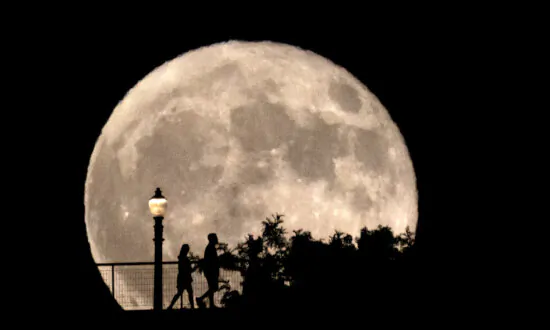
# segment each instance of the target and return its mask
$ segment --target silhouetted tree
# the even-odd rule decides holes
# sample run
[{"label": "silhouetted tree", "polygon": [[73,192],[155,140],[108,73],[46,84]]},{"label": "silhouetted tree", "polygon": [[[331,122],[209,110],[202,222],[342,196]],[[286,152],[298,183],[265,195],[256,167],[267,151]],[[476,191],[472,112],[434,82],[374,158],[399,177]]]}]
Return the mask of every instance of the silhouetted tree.
[{"label": "silhouetted tree", "polygon": [[335,233],[330,237],[329,244],[332,248],[337,249],[343,248],[344,244],[343,241],[343,237],[344,233],[337,230],[335,230]]},{"label": "silhouetted tree", "polygon": [[273,214],[271,219],[267,218],[262,222],[263,228],[262,236],[264,240],[267,247],[271,249],[278,250],[285,248],[287,244],[287,240],[285,236],[286,230],[282,226],[283,221],[282,218],[285,215],[278,214],[274,215]]},{"label": "silhouetted tree", "polygon": [[409,226],[407,226],[404,233],[400,234],[397,238],[398,248],[402,253],[407,253],[409,249],[410,249],[414,246],[415,240],[415,234],[410,230]]},{"label": "silhouetted tree", "polygon": [[238,270],[244,276],[242,297],[235,292],[227,293],[222,301],[226,307],[237,303],[248,308],[265,308],[274,303],[302,310],[307,306],[315,308],[343,306],[349,307],[350,302],[357,303],[361,306],[384,306],[393,301],[397,301],[404,271],[405,259],[409,260],[415,245],[414,233],[407,227],[404,233],[396,236],[389,226],[379,226],[373,230],[363,227],[355,241],[352,235],[336,230],[326,241],[314,239],[309,231],[295,230],[290,238],[285,237],[287,233],[283,225],[283,215],[276,214],[262,221],[262,236],[247,235],[243,242],[238,243],[236,249],[231,251],[224,245],[220,244],[221,253],[220,258],[224,268]]},{"label": "silhouetted tree", "polygon": [[262,239],[264,244],[262,266],[264,272],[268,273],[271,279],[278,285],[283,285],[286,278],[286,275],[284,269],[284,261],[288,253],[288,240],[285,236],[286,232],[282,225],[283,223],[282,214],[274,214],[271,219],[267,218],[261,223],[263,224]]},{"label": "silhouetted tree", "polygon": [[225,268],[223,269],[238,271],[242,269],[241,265],[240,260],[237,255],[233,254],[233,251],[230,250],[227,243],[219,243],[217,248],[219,255],[219,260],[221,268]]},{"label": "silhouetted tree", "polygon": [[391,228],[387,226],[383,226],[379,225],[376,230],[369,230],[365,227],[361,229],[361,235],[357,240],[358,248],[362,255],[372,261],[380,262],[394,259],[398,251],[396,245],[398,241],[396,237],[395,237]]},{"label": "silhouetted tree", "polygon": [[297,286],[301,286],[304,281],[304,262],[307,257],[308,246],[314,241],[310,232],[301,229],[293,231],[294,235],[290,238],[291,244],[288,255],[285,261],[285,267],[286,273],[290,280],[292,285]]}]

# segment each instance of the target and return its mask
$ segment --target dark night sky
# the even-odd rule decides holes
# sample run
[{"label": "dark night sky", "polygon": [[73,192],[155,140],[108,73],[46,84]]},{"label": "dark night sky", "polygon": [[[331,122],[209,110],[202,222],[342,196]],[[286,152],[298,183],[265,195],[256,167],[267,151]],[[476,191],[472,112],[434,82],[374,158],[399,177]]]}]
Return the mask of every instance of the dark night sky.
[{"label": "dark night sky", "polygon": [[452,232],[460,219],[455,209],[460,201],[455,200],[456,192],[453,187],[457,180],[460,166],[455,157],[450,158],[459,138],[450,133],[455,127],[454,119],[460,110],[459,100],[465,91],[457,88],[462,82],[458,77],[465,66],[465,60],[468,49],[463,47],[461,34],[457,31],[441,31],[427,24],[423,27],[368,28],[359,25],[336,28],[320,22],[283,32],[251,26],[239,32],[232,32],[222,26],[209,33],[202,31],[171,28],[169,34],[129,26],[115,30],[90,30],[82,33],[78,40],[64,39],[68,70],[71,78],[65,82],[72,95],[66,101],[79,106],[71,107],[63,115],[70,124],[71,138],[74,147],[66,157],[68,170],[66,175],[71,175],[70,188],[75,193],[68,203],[73,205],[71,235],[78,238],[74,249],[66,249],[65,254],[74,253],[78,263],[80,283],[87,283],[79,293],[72,293],[73,304],[93,310],[107,305],[105,292],[91,257],[85,233],[83,195],[88,162],[96,140],[113,109],[131,87],[157,66],[189,50],[213,43],[234,39],[254,41],[265,40],[288,43],[314,52],[344,67],[367,86],[382,102],[403,134],[414,165],[419,193],[419,212],[418,241],[423,256],[433,268],[450,262],[455,254],[452,245],[446,250],[441,248],[442,242],[452,236]]}]

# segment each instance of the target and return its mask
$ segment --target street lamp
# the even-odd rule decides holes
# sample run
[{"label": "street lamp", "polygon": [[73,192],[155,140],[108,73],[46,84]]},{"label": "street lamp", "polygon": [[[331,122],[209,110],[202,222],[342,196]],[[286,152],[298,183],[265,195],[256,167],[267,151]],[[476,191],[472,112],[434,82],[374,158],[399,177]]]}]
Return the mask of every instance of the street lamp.
[{"label": "street lamp", "polygon": [[156,188],[155,193],[149,201],[149,209],[155,221],[154,228],[155,255],[154,266],[154,310],[162,311],[163,305],[163,299],[162,262],[163,264],[162,257],[163,231],[163,224],[162,224],[167,206],[167,200],[162,194],[160,188]]}]

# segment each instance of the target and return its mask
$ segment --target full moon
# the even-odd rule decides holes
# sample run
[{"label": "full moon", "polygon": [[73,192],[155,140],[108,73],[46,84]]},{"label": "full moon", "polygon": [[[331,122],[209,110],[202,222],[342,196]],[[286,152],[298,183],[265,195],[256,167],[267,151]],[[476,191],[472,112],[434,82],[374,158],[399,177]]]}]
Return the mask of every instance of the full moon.
[{"label": "full moon", "polygon": [[418,216],[416,181],[412,163],[402,135],[381,102],[362,83],[343,68],[312,52],[281,43],[229,41],[193,50],[161,65],[136,84],[116,106],[98,138],[90,160],[85,187],[85,218],[92,255],[96,262],[127,262],[152,261],[154,253],[153,236],[153,220],[148,208],[148,201],[158,186],[169,201],[165,219],[163,256],[165,260],[176,260],[182,243],[189,243],[192,252],[202,256],[210,232],[216,232],[220,240],[233,247],[249,233],[260,234],[262,220],[274,213],[284,214],[284,227],[289,231],[300,229],[309,230],[314,238],[328,238],[336,229],[357,237],[362,227],[390,226],[396,233],[402,233],[408,225],[414,232]]}]

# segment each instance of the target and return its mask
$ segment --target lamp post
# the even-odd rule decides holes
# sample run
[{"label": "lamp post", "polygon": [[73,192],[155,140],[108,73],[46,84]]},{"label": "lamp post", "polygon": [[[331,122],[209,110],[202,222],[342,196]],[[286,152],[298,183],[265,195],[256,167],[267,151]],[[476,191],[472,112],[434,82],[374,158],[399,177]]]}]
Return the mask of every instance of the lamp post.
[{"label": "lamp post", "polygon": [[155,221],[154,228],[154,242],[155,246],[154,263],[154,310],[159,311],[163,309],[163,287],[162,274],[163,276],[162,267],[162,255],[163,233],[163,224],[162,224],[167,206],[167,200],[162,194],[160,188],[156,188],[155,194],[149,201],[149,209]]}]

